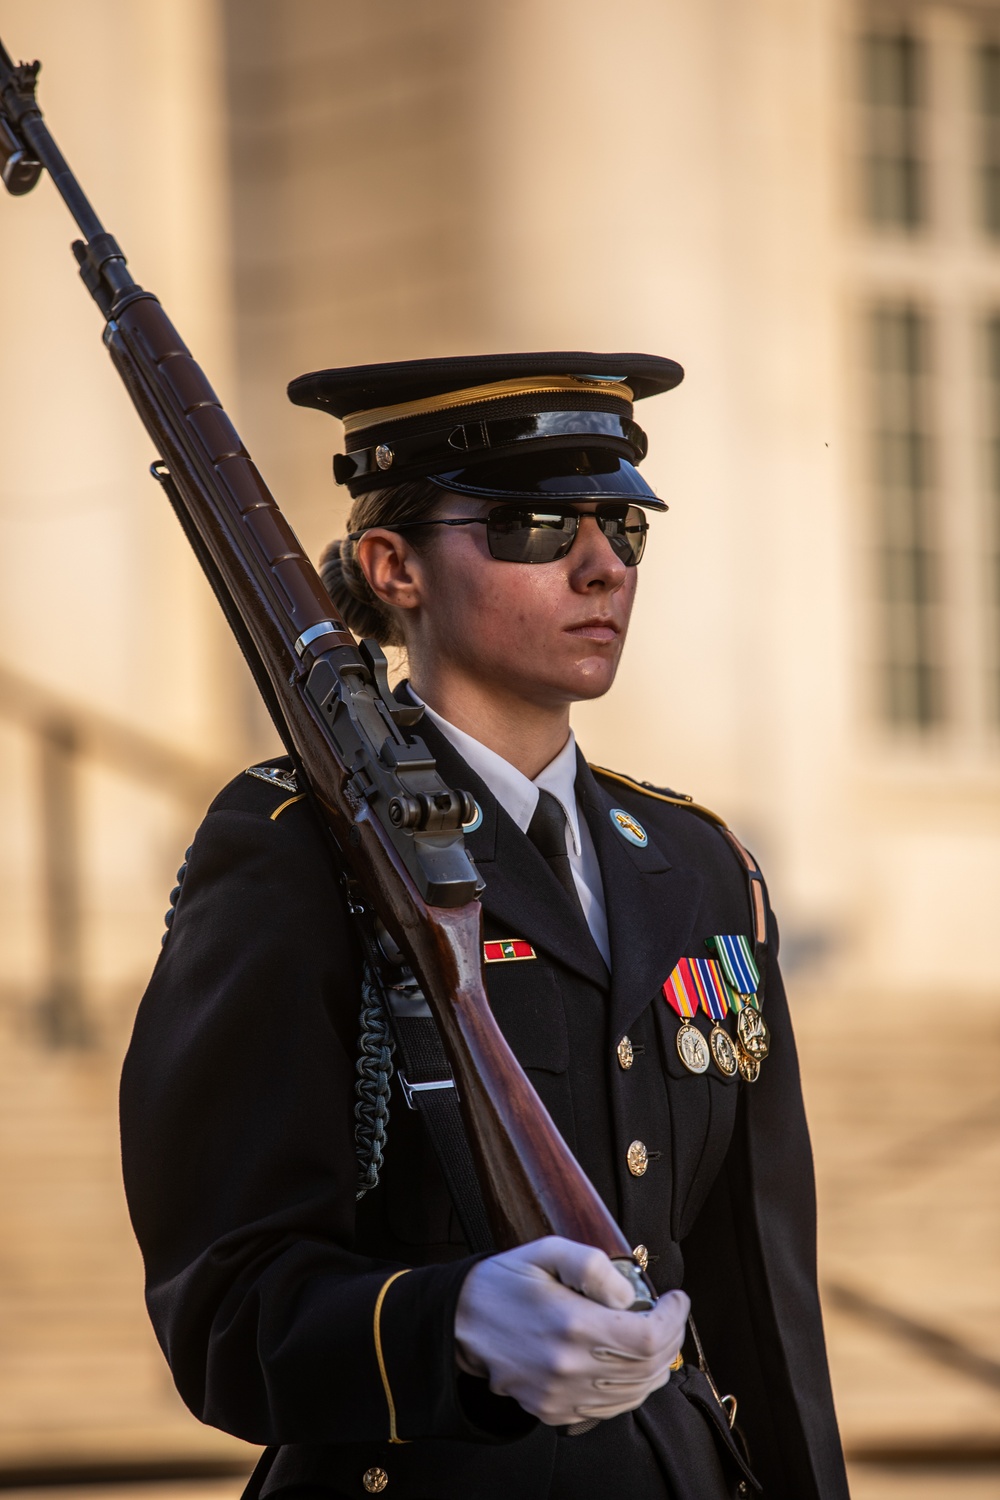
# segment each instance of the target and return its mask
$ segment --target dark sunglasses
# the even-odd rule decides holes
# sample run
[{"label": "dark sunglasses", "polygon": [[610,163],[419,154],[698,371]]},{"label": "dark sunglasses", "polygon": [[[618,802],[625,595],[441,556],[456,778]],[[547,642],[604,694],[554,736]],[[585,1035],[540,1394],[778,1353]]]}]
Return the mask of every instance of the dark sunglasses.
[{"label": "dark sunglasses", "polygon": [[[481,517],[435,519],[394,524],[386,522],[387,529],[401,532],[419,527],[438,525],[448,526],[485,525],[489,552],[494,559],[527,564],[549,563],[565,557],[575,541],[582,519],[592,515],[617,557],[628,567],[636,566],[643,555],[648,527],[644,512],[637,505],[612,503],[600,505],[592,512],[581,513],[575,510],[560,511],[505,504],[496,507]],[[354,541],[363,534],[359,532],[350,537]]]}]

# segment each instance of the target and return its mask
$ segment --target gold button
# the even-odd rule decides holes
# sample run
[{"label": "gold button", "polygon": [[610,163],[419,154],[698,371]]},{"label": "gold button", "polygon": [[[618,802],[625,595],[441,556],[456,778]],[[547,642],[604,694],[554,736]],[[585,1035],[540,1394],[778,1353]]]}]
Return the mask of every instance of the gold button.
[{"label": "gold button", "polygon": [[636,1140],[630,1144],[627,1153],[627,1163],[629,1171],[633,1176],[640,1177],[645,1174],[648,1166],[649,1156],[647,1148],[642,1141]]},{"label": "gold button", "polygon": [[620,1065],[623,1070],[627,1070],[632,1067],[634,1059],[634,1050],[630,1038],[625,1034],[619,1042],[617,1046],[617,1057]]},{"label": "gold button", "polygon": [[642,1243],[633,1248],[632,1253],[633,1258],[639,1267],[644,1273],[648,1266],[649,1254],[647,1247]]},{"label": "gold button", "polygon": [[362,1479],[363,1487],[367,1493],[375,1494],[384,1491],[388,1483],[388,1477],[386,1471],[380,1467],[374,1466],[365,1471]]}]

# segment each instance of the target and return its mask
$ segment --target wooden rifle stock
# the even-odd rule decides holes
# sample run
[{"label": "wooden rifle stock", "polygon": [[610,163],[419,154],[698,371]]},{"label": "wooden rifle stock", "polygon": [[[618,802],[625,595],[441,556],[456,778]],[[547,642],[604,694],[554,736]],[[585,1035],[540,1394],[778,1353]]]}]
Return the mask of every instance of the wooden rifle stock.
[{"label": "wooden rifle stock", "polygon": [[74,247],[82,276],[106,318],[105,344],[163,463],[154,465],[246,655],[283,738],[303,774],[346,868],[415,971],[437,1022],[452,1068],[485,1202],[497,1245],[504,1248],[553,1233],[600,1248],[619,1262],[632,1260],[628,1243],[559,1133],[507,1044],[489,1008],[482,975],[481,917],[475,871],[463,845],[464,796],[445,787],[424,744],[406,730],[415,716],[388,695],[384,658],[373,642],[355,643],[208,383],[156,299],[132,280],[119,247],[99,222],[43,122],[34,94],[37,65],[15,67],[0,44],[0,170],[11,161],[9,189],[21,193],[38,163],[49,172],[84,236]]}]

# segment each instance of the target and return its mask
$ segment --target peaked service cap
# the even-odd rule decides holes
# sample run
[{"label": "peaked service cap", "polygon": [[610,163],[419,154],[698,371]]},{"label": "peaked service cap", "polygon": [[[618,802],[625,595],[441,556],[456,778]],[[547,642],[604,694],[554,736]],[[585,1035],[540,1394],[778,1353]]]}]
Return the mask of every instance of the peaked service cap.
[{"label": "peaked service cap", "polygon": [[633,402],[672,389],[684,378],[681,366],[668,358],[633,353],[537,352],[530,353],[432,359],[332,369],[302,375],[288,385],[290,401],[326,411],[344,421],[346,452],[334,456],[334,477],[354,495],[424,477],[446,489],[479,497],[551,503],[608,498],[666,510],[636,470],[647,451],[647,436],[633,419]]}]

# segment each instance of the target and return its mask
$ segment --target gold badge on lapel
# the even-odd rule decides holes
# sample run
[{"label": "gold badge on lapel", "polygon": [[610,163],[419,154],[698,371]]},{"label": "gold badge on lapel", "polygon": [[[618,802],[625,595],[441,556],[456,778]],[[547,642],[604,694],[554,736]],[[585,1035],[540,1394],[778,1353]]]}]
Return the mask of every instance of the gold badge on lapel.
[{"label": "gold badge on lapel", "polygon": [[645,847],[648,842],[648,835],[640,823],[629,813],[625,810],[620,808],[610,810],[610,818],[617,830],[627,841],[640,848]]}]

